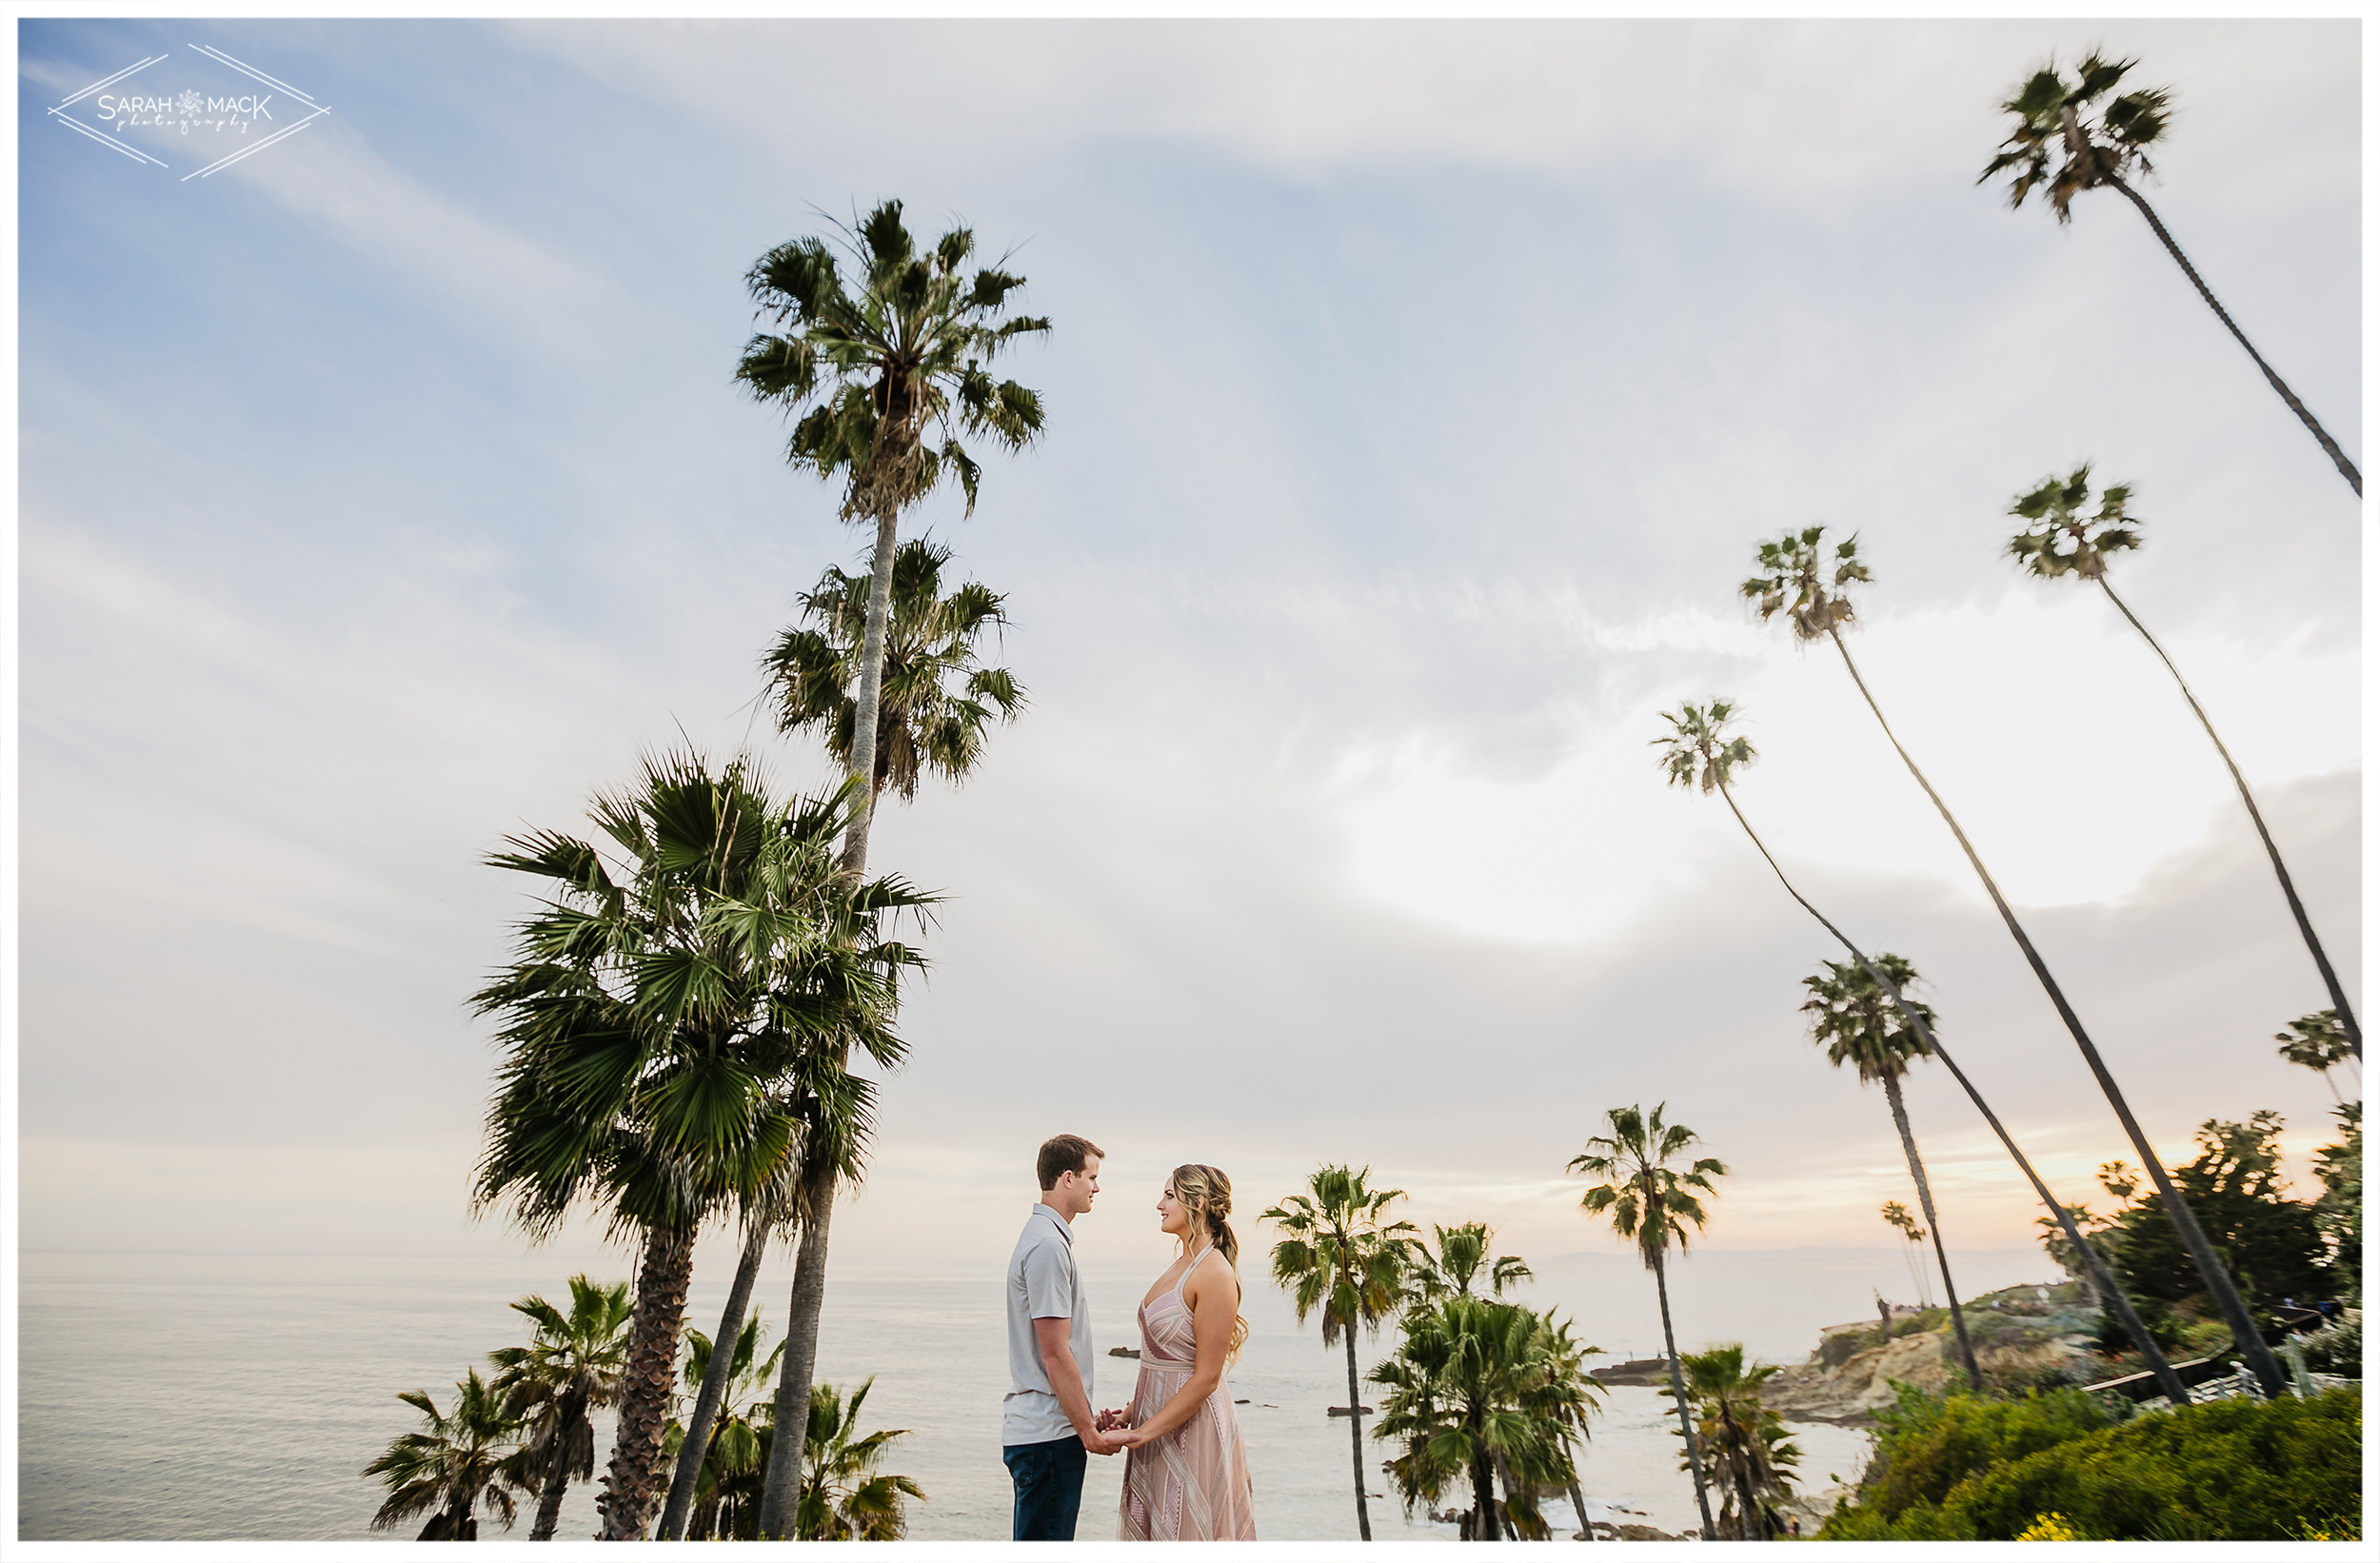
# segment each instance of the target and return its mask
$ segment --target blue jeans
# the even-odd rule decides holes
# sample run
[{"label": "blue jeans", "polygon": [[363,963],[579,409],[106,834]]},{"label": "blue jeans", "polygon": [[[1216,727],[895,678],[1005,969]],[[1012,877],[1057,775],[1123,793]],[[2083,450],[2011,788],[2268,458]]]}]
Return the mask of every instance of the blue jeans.
[{"label": "blue jeans", "polygon": [[1079,1437],[1071,1434],[1053,1441],[1003,1447],[1003,1461],[1011,1474],[1015,1490],[1012,1527],[1014,1540],[1073,1541],[1088,1454]]}]

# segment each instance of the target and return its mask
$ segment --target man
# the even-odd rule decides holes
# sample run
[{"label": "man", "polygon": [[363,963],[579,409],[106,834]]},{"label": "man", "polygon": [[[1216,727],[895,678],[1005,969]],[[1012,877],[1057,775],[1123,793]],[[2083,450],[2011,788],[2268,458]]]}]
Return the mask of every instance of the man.
[{"label": "man", "polygon": [[1014,1482],[1013,1540],[1073,1540],[1088,1453],[1110,1456],[1125,1446],[1101,1430],[1090,1406],[1094,1358],[1088,1306],[1073,1251],[1072,1221],[1092,1208],[1102,1150],[1079,1136],[1060,1135],[1041,1145],[1036,1162],[1041,1194],[1008,1264],[1006,1295],[1011,1387],[1002,1406],[1003,1459]]}]

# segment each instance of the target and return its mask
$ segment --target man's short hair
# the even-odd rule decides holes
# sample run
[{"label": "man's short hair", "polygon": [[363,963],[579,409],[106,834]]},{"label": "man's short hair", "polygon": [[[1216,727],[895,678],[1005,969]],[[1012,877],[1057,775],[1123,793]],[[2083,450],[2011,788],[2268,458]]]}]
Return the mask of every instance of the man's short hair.
[{"label": "man's short hair", "polygon": [[1088,1158],[1103,1158],[1105,1152],[1087,1139],[1075,1135],[1059,1135],[1044,1142],[1038,1153],[1037,1171],[1040,1189],[1045,1192],[1054,1188],[1064,1173],[1084,1173]]}]

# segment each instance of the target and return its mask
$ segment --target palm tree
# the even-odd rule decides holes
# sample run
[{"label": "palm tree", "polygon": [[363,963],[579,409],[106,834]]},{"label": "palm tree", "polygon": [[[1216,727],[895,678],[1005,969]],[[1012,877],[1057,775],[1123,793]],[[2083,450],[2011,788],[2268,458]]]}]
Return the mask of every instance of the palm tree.
[{"label": "palm tree", "polygon": [[1743,584],[1740,594],[1755,603],[1763,621],[1783,611],[1798,640],[1829,639],[1897,755],[1942,817],[2065,1025],[2163,1197],[2162,1206],[2200,1271],[2268,1398],[2286,1393],[2287,1384],[2231,1278],[2188,1206],[2183,1202],[2082,1023],[1957,821],[1892,730],[1850,654],[1839,628],[1854,615],[1844,588],[1872,577],[1858,558],[1855,535],[1834,548],[1831,567],[1822,545],[1824,527],[1815,525],[1758,545],[1758,574]]},{"label": "palm tree", "polygon": [[1285,1234],[1271,1251],[1274,1282],[1290,1290],[1299,1324],[1319,1307],[1325,1349],[1343,1340],[1346,1356],[1356,1505],[1360,1539],[1371,1541],[1360,1422],[1363,1411],[1355,1339],[1359,1329],[1376,1333],[1382,1321],[1395,1316],[1403,1300],[1405,1277],[1418,1246],[1412,1222],[1385,1219],[1389,1206],[1405,1197],[1402,1190],[1374,1190],[1369,1186],[1370,1167],[1356,1171],[1343,1164],[1330,1164],[1313,1173],[1306,1192],[1288,1197],[1262,1214]]},{"label": "palm tree", "polygon": [[508,1530],[518,1514],[512,1492],[531,1490],[531,1479],[518,1451],[519,1421],[506,1414],[503,1395],[471,1369],[459,1384],[453,1413],[442,1413],[426,1392],[407,1392],[397,1397],[423,1414],[424,1431],[400,1434],[363,1474],[381,1477],[389,1494],[370,1522],[373,1531],[386,1530],[428,1511],[432,1514],[417,1540],[476,1540],[475,1504],[484,1501]]},{"label": "palm tree", "polygon": [[1908,1247],[1902,1252],[1920,1307],[1931,1307],[1930,1290],[1925,1279],[1922,1263],[1914,1249],[1927,1240],[1928,1232],[1900,1202],[1888,1200],[1881,1205],[1879,1213],[1884,1220],[1906,1239]]},{"label": "palm tree", "polygon": [[506,1415],[525,1423],[530,1434],[526,1450],[528,1466],[539,1474],[541,1495],[530,1540],[552,1540],[568,1482],[593,1478],[595,1442],[591,1413],[611,1404],[619,1393],[626,1362],[626,1335],[631,1315],[626,1281],[599,1286],[583,1274],[570,1277],[570,1307],[566,1314],[540,1296],[527,1296],[510,1305],[537,1326],[530,1345],[502,1348],[488,1355],[496,1372],[489,1388],[506,1396]]},{"label": "palm tree", "polygon": [[2335,1103],[2344,1101],[2330,1072],[2332,1067],[2359,1056],[2351,1046],[2350,1037],[2338,1013],[2325,1010],[2290,1021],[2288,1030],[2274,1035],[2279,1056],[2288,1062],[2320,1072],[2333,1093]]},{"label": "palm tree", "polygon": [[684,1386],[691,1392],[716,1380],[724,1384],[724,1407],[705,1446],[687,1539],[758,1539],[766,1437],[757,1421],[768,1399],[783,1347],[782,1342],[764,1359],[757,1359],[762,1322],[756,1314],[744,1322],[728,1351],[717,1351],[712,1337],[690,1328],[686,1333],[689,1351],[684,1375]]},{"label": "palm tree", "polygon": [[1716,1196],[1713,1179],[1729,1170],[1716,1158],[1700,1157],[1682,1170],[1673,1163],[1699,1138],[1684,1125],[1664,1123],[1665,1102],[1646,1115],[1639,1105],[1608,1109],[1609,1134],[1589,1138],[1584,1150],[1567,1165],[1570,1172],[1607,1179],[1584,1192],[1580,1206],[1592,1216],[1607,1216],[1620,1239],[1635,1241],[1646,1268],[1655,1274],[1674,1399],[1688,1451],[1694,1455],[1693,1472],[1704,1539],[1716,1534],[1703,1477],[1700,1453],[1690,1418],[1666,1288],[1666,1260],[1672,1246],[1684,1254],[1690,1243],[1689,1226],[1699,1231],[1708,1218],[1696,1191]]},{"label": "palm tree", "polygon": [[715,776],[697,756],[648,757],[638,786],[596,797],[591,815],[622,857],[612,864],[586,841],[549,830],[514,837],[488,862],[546,880],[551,900],[519,929],[517,958],[473,998],[479,1013],[499,1016],[502,1059],[474,1199],[479,1209],[503,1204],[531,1237],[548,1236],[582,1199],[605,1210],[612,1234],[642,1243],[615,1446],[601,1507],[606,1539],[641,1539],[655,1508],[694,1237],[712,1216],[771,1198],[819,1134],[800,1104],[808,1097],[842,1103],[864,1124],[868,1090],[841,1067],[853,1044],[886,1067],[903,1051],[891,1026],[900,970],[921,962],[907,947],[872,938],[880,913],[931,900],[894,880],[852,887],[837,864],[833,841],[847,819],[848,796],[787,806],[772,800],[744,760]]},{"label": "palm tree", "polygon": [[906,1532],[905,1498],[924,1499],[926,1494],[911,1477],[878,1471],[892,1440],[908,1435],[908,1430],[879,1431],[863,1434],[858,1432],[859,1415],[874,1381],[871,1376],[853,1392],[846,1406],[836,1386],[824,1382],[814,1386],[799,1499],[796,1540],[900,1540]]},{"label": "palm tree", "polygon": [[1544,1397],[1531,1407],[1549,1421],[1572,1470],[1566,1488],[1578,1518],[1580,1539],[1594,1541],[1592,1525],[1586,1513],[1578,1477],[1579,1447],[1588,1440],[1587,1418],[1595,1407],[1596,1382],[1588,1373],[1585,1358],[1602,1353],[1599,1348],[1575,1338],[1571,1321],[1557,1318],[1550,1310],[1541,1315],[1540,1339],[1548,1371]]},{"label": "palm tree", "polygon": [[[972,581],[942,596],[941,575],[952,553],[942,544],[915,539],[900,544],[894,558],[871,787],[913,801],[922,774],[929,769],[956,783],[978,760],[990,724],[1014,719],[1024,703],[1022,691],[1007,669],[981,665],[976,645],[985,630],[1004,626],[1003,597]],[[858,702],[852,686],[865,634],[871,579],[829,566],[816,589],[801,598],[806,626],[788,627],[763,660],[781,733],[815,732],[837,762],[852,766]]]},{"label": "palm tree", "polygon": [[[2153,171],[2146,151],[2163,136],[2171,112],[2170,93],[2164,89],[2138,89],[2110,98],[2093,122],[2082,114],[2112,90],[2137,61],[2109,59],[2094,50],[2080,63],[2073,84],[2058,72],[2053,58],[2000,106],[2016,120],[2013,130],[1978,177],[1978,184],[2011,171],[2010,206],[2019,209],[2032,190],[2040,188],[2060,224],[2071,221],[2071,202],[2079,192],[2102,186],[2116,189],[2134,207],[2213,313],[2247,352],[2278,395],[2314,437],[2360,498],[2360,475],[2353,463],[2260,354],[2218,301],[2148,202],[2126,177],[2135,166],[2144,173]],[[2053,171],[2050,165],[2054,154],[2063,157]]]},{"label": "palm tree", "polygon": [[2342,986],[2314,930],[2247,782],[2205,712],[2167,652],[2113,589],[2108,571],[2112,554],[2139,547],[2139,519],[2126,512],[2132,487],[2121,484],[2102,489],[2098,510],[2089,514],[2091,466],[2086,462],[2063,480],[2052,476],[2013,503],[2009,514],[2038,524],[2013,537],[2008,550],[2031,574],[2048,581],[2070,575],[2079,582],[2094,582],[2166,666],[2225,763],[2263,844],[2289,906],[2356,1056],[2360,1058],[2360,1031]]},{"label": "palm tree", "polygon": [[[1978,1091],[1932,1032],[1930,1024],[1855,944],[1792,883],[1736,803],[1730,786],[1735,771],[1754,763],[1758,756],[1747,740],[1727,735],[1734,706],[1716,698],[1702,707],[1683,703],[1680,713],[1661,713],[1672,731],[1651,742],[1663,750],[1659,762],[1671,784],[1719,796],[1790,897],[1828,931],[1893,1000],[1905,1021],[1951,1074],[2006,1149],[2088,1268],[2094,1289],[2112,1305],[2164,1390],[2178,1404],[2188,1404],[2187,1391],[2110,1275],[2098,1251],[2083,1239],[2072,1210],[2055,1197]],[[1831,621],[1838,606],[1830,603],[1817,616]]]},{"label": "palm tree", "polygon": [[1741,1540],[1775,1540],[1777,1525],[1776,1506],[1792,1494],[1788,1474],[1798,1458],[1798,1451],[1788,1439],[1780,1417],[1762,1404],[1760,1387],[1780,1369],[1774,1365],[1746,1366],[1741,1343],[1726,1343],[1685,1358],[1688,1384],[1695,1398],[1702,1448],[1715,1474],[1723,1477],[1728,1491],[1721,1523]]},{"label": "palm tree", "polygon": [[[1829,1061],[1835,1066],[1854,1065],[1862,1083],[1882,1083],[1932,1239],[1963,1363],[1973,1388],[1982,1390],[1982,1380],[1957,1297],[1922,1160],[1914,1140],[1900,1083],[1912,1058],[1924,1056],[1938,1020],[1931,1007],[1907,997],[1917,972],[1904,958],[1881,951],[1874,960],[1874,977],[1862,962],[1821,961],[1825,972],[1803,979],[1812,996],[1801,1007],[1811,1015],[1812,1040],[1826,1047]],[[1902,1007],[1926,1021],[1927,1033],[1921,1036],[1901,1014]]]},{"label": "palm tree", "polygon": [[[1040,396],[1015,381],[994,381],[987,366],[1019,336],[1048,332],[1044,317],[1004,317],[1010,295],[1024,284],[999,265],[962,270],[976,247],[972,229],[953,226],[923,254],[902,221],[902,204],[885,200],[850,229],[835,225],[852,273],[848,287],[833,246],[814,234],[777,247],[756,261],[744,280],[762,319],[775,328],[755,333],[743,349],[735,377],[755,398],[798,415],[785,453],[790,465],[844,482],[842,517],[876,529],[848,764],[859,787],[844,839],[843,868],[855,881],[864,872],[875,801],[876,754],[899,518],[951,476],[959,481],[971,515],[981,469],[957,438],[982,436],[1011,450],[1022,449],[1044,426]],[[790,1424],[809,1402],[839,1156],[811,1157],[800,1203],[803,1219],[777,1416]],[[774,1451],[763,1528],[772,1537],[787,1534],[793,1516],[791,1451]]]},{"label": "palm tree", "polygon": [[1470,1296],[1474,1282],[1485,1277],[1490,1295],[1499,1298],[1510,1289],[1535,1277],[1523,1258],[1508,1255],[1490,1257],[1495,1234],[1485,1223],[1474,1222],[1449,1227],[1434,1223],[1435,1248],[1418,1242],[1411,1244],[1411,1270],[1406,1286],[1411,1303],[1423,1306],[1452,1296]]},{"label": "palm tree", "polygon": [[[1405,1451],[1388,1465],[1409,1513],[1417,1503],[1434,1501],[1454,1480],[1468,1476],[1475,1500],[1463,1540],[1504,1540],[1508,1516],[1496,1498],[1496,1471],[1507,1470],[1507,1494],[1520,1494],[1537,1486],[1559,1486],[1576,1478],[1554,1399],[1583,1405],[1583,1386],[1562,1382],[1543,1317],[1516,1304],[1457,1294],[1408,1313],[1402,1320],[1399,1348],[1368,1375],[1388,1390],[1375,1437],[1401,1440]],[[1526,1511],[1509,1515],[1517,1532],[1524,1522],[1535,1534],[1545,1531],[1542,1519]]]}]

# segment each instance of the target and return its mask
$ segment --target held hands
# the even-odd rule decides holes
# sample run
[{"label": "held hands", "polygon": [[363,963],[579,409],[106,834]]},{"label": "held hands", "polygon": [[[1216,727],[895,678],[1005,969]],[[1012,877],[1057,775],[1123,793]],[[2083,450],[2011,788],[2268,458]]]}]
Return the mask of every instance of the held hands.
[{"label": "held hands", "polygon": [[1133,1437],[1126,1424],[1127,1412],[1120,1410],[1102,1410],[1096,1414],[1093,1433],[1081,1438],[1087,1452],[1094,1454],[1110,1455],[1132,1447]]}]

